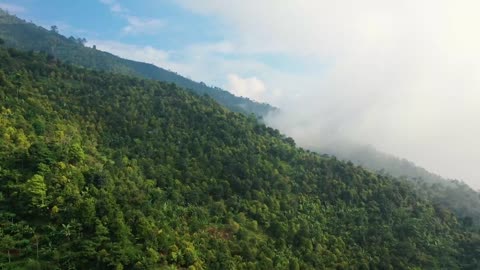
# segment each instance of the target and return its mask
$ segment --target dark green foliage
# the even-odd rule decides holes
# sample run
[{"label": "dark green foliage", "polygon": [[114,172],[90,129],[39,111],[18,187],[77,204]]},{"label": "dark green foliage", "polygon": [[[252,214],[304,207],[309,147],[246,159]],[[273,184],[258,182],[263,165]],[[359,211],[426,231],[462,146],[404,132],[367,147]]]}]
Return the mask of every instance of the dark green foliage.
[{"label": "dark green foliage", "polygon": [[65,62],[91,69],[95,69],[136,76],[163,81],[172,82],[179,86],[190,90],[199,95],[208,95],[221,104],[233,111],[248,114],[254,113],[257,117],[264,117],[269,111],[274,110],[270,105],[253,101],[247,98],[237,97],[222,89],[208,86],[203,83],[196,82],[181,76],[174,72],[160,68],[150,64],[123,59],[114,55],[84,46],[85,39],[72,37],[67,38],[59,34],[57,26],[52,26],[51,31],[24,21],[3,11],[0,8],[0,38],[4,40],[7,46],[27,51],[41,51],[46,53]]},{"label": "dark green foliage", "polygon": [[170,84],[72,67],[40,54],[0,49],[0,268],[6,269],[331,269],[478,269],[480,239],[474,231],[467,231],[446,208],[434,205],[418,196],[409,184],[367,171],[351,164],[296,148],[292,140],[246,116],[228,111],[208,97],[199,97]]},{"label": "dark green foliage", "polygon": [[423,168],[417,166],[413,163],[407,160],[398,158],[388,154],[383,153],[370,146],[358,146],[346,144],[344,145],[336,145],[335,147],[318,149],[318,152],[326,152],[345,160],[349,160],[355,164],[379,173],[383,175],[390,175],[414,183],[419,194],[437,204],[447,208],[453,212],[457,217],[461,221],[473,228],[480,229],[480,194],[464,183],[456,180],[448,180],[439,176],[429,172]]}]

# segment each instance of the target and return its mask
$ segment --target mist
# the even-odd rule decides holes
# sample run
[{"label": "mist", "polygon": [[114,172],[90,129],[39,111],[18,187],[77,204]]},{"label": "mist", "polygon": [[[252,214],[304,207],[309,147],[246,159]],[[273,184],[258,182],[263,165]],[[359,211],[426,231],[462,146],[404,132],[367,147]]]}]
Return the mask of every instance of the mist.
[{"label": "mist", "polygon": [[[253,54],[267,52],[293,56],[310,65],[318,65],[318,70],[294,76],[277,72],[259,71],[257,75],[266,84],[263,99],[280,107],[280,112],[266,118],[267,123],[292,137],[303,147],[321,147],[344,143],[369,144],[384,152],[408,159],[429,170],[445,177],[463,180],[476,189],[480,188],[480,171],[478,165],[480,154],[480,38],[478,34],[480,2],[471,0],[455,1],[422,0],[388,1],[383,0],[349,1],[283,1],[281,6],[275,1],[199,1],[179,0],[180,4],[197,13],[216,16],[232,31],[225,36],[240,50]],[[269,97],[268,91],[277,93]]]}]

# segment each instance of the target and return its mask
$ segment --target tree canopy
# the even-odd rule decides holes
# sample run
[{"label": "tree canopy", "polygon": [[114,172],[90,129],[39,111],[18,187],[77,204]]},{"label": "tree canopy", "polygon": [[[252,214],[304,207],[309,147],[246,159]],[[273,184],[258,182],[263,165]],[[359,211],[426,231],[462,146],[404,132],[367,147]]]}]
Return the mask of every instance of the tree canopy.
[{"label": "tree canopy", "polygon": [[45,54],[0,48],[0,268],[5,269],[464,269],[479,269],[480,238],[476,232],[468,229],[446,208],[419,196],[412,185],[388,176],[376,174],[332,157],[319,155],[296,147],[293,140],[262,124],[254,117],[229,111],[207,96],[197,96],[173,84],[84,69],[63,63]]}]

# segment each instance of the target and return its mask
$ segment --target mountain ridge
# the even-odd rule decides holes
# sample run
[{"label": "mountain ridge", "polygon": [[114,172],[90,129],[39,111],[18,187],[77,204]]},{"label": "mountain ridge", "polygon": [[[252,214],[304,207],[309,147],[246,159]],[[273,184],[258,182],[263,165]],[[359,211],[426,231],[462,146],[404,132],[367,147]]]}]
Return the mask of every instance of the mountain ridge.
[{"label": "mountain ridge", "polygon": [[56,29],[48,30],[42,27],[25,21],[0,9],[0,36],[8,46],[27,51],[31,50],[38,51],[42,51],[50,54],[65,62],[93,69],[109,71],[123,74],[139,76],[140,77],[175,83],[200,95],[207,94],[223,105],[234,111],[248,114],[252,113],[260,118],[277,109],[268,104],[256,102],[248,98],[236,96],[227,91],[217,87],[211,87],[201,82],[196,82],[173,72],[149,63],[125,59],[112,54],[84,46],[85,39],[72,37],[68,38],[58,33]]},{"label": "mountain ridge", "polygon": [[400,158],[393,155],[376,150],[373,146],[367,145],[364,146],[347,144],[347,146],[339,144],[321,148],[311,147],[310,149],[319,153],[326,153],[337,157],[342,160],[351,161],[352,163],[382,175],[391,176],[413,183],[418,193],[432,201],[453,211],[459,219],[468,223],[472,222],[475,227],[480,227],[480,193],[465,183],[455,179],[446,179],[439,175],[432,173],[425,169],[406,159]]},{"label": "mountain ridge", "polygon": [[[116,72],[122,74],[132,75],[144,78],[151,78],[173,82],[180,86],[191,89],[199,95],[207,94],[231,110],[248,114],[253,113],[260,118],[276,109],[267,105],[251,102],[247,99],[237,98],[225,91],[215,87],[209,87],[202,83],[197,83],[151,64],[122,59],[110,53],[96,50],[83,46],[84,40],[72,37],[66,38],[53,31],[48,30],[27,22],[0,10],[0,38],[5,38],[7,46],[28,50],[39,51],[57,55],[59,59],[63,59],[67,62],[92,69]],[[480,197],[478,193],[459,182],[444,181],[441,177],[432,174],[408,161],[396,159],[375,150],[352,145],[346,148],[341,145],[330,149],[326,148],[309,147],[309,149],[322,153],[328,153],[339,157],[339,159],[350,160],[355,164],[363,166],[377,173],[391,175],[415,183],[419,193],[440,205],[452,210],[460,220],[473,220],[475,226],[480,226]]]},{"label": "mountain ridge", "polygon": [[316,269],[321,268],[344,269],[478,269],[477,257],[480,241],[478,235],[465,229],[449,211],[418,196],[409,184],[365,170],[352,164],[297,148],[293,140],[262,124],[254,117],[231,112],[208,97],[194,95],[172,84],[75,67],[44,55],[1,48],[0,53],[0,174],[0,265],[7,269],[172,269]]}]

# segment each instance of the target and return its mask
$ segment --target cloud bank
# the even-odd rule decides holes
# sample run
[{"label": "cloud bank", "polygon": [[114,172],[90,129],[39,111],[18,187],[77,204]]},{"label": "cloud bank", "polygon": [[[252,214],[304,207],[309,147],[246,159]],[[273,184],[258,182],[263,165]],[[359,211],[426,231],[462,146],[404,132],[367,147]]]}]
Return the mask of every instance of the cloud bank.
[{"label": "cloud bank", "polygon": [[123,43],[115,41],[107,40],[89,40],[86,45],[89,46],[96,46],[97,50],[106,51],[123,58],[149,63],[160,67],[167,68],[175,68],[176,66],[172,64],[169,60],[169,52],[162,50],[157,49],[151,46],[141,46]]},{"label": "cloud bank", "polygon": [[318,65],[318,71],[293,76],[277,71],[273,67],[259,70],[258,79],[263,81],[265,90],[282,89],[284,96],[275,100],[284,113],[270,117],[269,123],[295,138],[303,146],[322,145],[340,140],[373,145],[383,151],[407,158],[443,176],[462,179],[476,188],[480,188],[480,171],[477,164],[480,159],[480,39],[478,34],[480,2],[473,0],[452,1],[448,0],[366,0],[362,1],[348,0],[329,1],[317,0],[273,1],[234,0],[230,1],[206,0],[177,0],[179,4],[192,12],[217,18],[228,30],[224,35],[238,50],[252,54],[273,53],[293,57]]},{"label": "cloud bank", "polygon": [[142,18],[134,16],[126,16],[127,22],[128,20],[128,25],[123,28],[123,32],[127,34],[147,34],[152,35],[157,33],[165,26],[166,22],[160,19],[152,18]]},{"label": "cloud bank", "polygon": [[247,78],[242,78],[236,74],[228,74],[228,84],[227,88],[234,94],[238,96],[247,97],[251,98],[257,101],[264,101],[263,95],[266,90],[265,84],[262,81],[255,77]]}]

